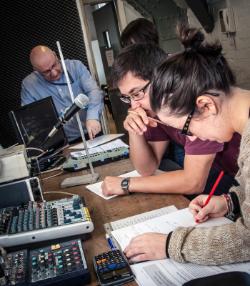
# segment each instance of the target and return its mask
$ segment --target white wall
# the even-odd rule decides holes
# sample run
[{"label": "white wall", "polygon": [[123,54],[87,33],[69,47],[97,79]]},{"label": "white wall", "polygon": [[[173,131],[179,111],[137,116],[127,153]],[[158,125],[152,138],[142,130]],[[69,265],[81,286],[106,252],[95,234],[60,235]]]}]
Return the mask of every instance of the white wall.
[{"label": "white wall", "polygon": [[117,15],[120,32],[122,32],[129,23],[135,19],[143,17],[142,15],[129,4],[125,1],[121,0],[117,0]]},{"label": "white wall", "polygon": [[130,5],[126,2],[124,0],[124,6],[125,12],[127,23],[127,24],[134,20],[138,18],[142,18],[143,16],[136,10]]},{"label": "white wall", "polygon": [[[215,26],[214,30],[211,34],[207,35],[209,39],[219,39],[223,46],[224,53],[236,75],[238,85],[245,88],[250,88],[250,16],[249,18],[250,10],[250,1],[246,0],[238,0],[236,1],[232,0],[230,1],[214,1],[212,5],[213,10],[213,14],[215,22]],[[236,32],[235,37],[231,37],[221,32],[220,24],[219,21],[218,10],[226,7],[230,7],[233,9],[235,21],[236,28]],[[202,27],[198,21],[190,9],[188,9],[188,19],[191,26],[198,27]]]}]

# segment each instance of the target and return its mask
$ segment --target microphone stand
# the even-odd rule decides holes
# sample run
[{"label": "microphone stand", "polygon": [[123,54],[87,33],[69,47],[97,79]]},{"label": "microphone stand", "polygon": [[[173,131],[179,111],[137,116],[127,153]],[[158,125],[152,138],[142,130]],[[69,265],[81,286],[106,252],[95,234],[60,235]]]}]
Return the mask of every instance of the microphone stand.
[{"label": "microphone stand", "polygon": [[[93,183],[97,181],[99,177],[99,174],[94,172],[94,170],[87,145],[80,118],[80,117],[77,111],[76,116],[76,117],[81,136],[83,143],[87,156],[91,174],[84,175],[68,178],[62,181],[61,186],[62,187],[67,187],[85,184]],[[67,84],[71,98],[73,104],[74,102],[74,97],[68,74],[61,48],[59,41],[56,42],[61,62],[66,79]]]}]

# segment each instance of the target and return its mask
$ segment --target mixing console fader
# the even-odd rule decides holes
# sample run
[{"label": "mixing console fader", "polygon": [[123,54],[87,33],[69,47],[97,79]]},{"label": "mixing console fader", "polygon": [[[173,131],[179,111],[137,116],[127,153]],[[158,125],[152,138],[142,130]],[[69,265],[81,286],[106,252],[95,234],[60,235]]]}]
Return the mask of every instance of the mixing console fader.
[{"label": "mixing console fader", "polygon": [[73,196],[72,198],[53,201],[44,201],[39,203],[37,202],[31,201],[27,204],[15,207],[11,207],[0,209],[0,245],[4,247],[8,247],[37,242],[55,239],[58,238],[83,234],[93,231],[94,227],[88,210],[79,196]]},{"label": "mixing console fader", "polygon": [[1,285],[7,286],[11,285],[24,286],[62,285],[82,285],[90,282],[90,276],[80,240],[73,240],[69,241],[31,250],[21,250],[9,253],[3,258],[1,266],[3,272]]}]

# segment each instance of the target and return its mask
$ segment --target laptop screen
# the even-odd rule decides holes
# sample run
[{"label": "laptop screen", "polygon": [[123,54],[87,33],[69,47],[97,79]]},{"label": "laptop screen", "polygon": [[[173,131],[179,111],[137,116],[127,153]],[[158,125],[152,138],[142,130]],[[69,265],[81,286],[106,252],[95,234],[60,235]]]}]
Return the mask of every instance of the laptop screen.
[{"label": "laptop screen", "polygon": [[52,152],[68,144],[63,128],[60,129],[52,138],[45,142],[47,136],[51,130],[58,120],[58,116],[51,96],[24,106],[16,110],[10,112],[10,116],[13,124],[15,128],[18,139],[18,143],[23,144],[27,147],[31,147],[38,148],[45,150],[49,150]]}]

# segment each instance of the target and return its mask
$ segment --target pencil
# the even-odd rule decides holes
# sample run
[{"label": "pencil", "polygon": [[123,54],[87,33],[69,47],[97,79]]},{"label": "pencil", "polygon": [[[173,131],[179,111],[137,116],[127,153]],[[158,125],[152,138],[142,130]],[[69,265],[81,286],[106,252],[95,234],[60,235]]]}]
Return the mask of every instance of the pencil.
[{"label": "pencil", "polygon": [[208,204],[216,189],[224,174],[224,171],[222,170],[216,180],[206,200],[203,206],[204,207]]},{"label": "pencil", "polygon": [[[167,126],[169,126],[169,125],[159,120],[148,116],[149,119],[160,124]],[[128,113],[132,114],[139,115],[137,112],[129,110]]]}]

